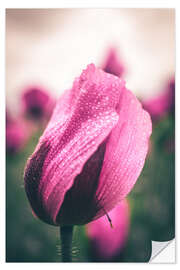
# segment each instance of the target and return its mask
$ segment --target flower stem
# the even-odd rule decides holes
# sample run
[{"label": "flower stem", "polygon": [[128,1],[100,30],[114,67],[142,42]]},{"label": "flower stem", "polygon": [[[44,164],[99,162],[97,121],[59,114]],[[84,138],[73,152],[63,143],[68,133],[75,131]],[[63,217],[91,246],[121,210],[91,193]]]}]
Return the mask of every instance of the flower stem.
[{"label": "flower stem", "polygon": [[72,262],[72,242],[73,230],[73,226],[63,226],[61,227],[60,228],[61,243],[62,257],[62,262]]}]

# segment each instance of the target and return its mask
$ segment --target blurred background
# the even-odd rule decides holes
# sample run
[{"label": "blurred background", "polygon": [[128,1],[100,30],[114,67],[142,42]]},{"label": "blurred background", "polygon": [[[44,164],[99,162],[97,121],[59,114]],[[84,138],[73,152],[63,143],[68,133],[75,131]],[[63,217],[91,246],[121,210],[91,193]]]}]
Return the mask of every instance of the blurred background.
[{"label": "blurred background", "polygon": [[118,53],[127,69],[125,76],[127,87],[137,94],[152,96],[155,92],[160,90],[166,79],[174,73],[175,59],[175,44],[174,9],[7,9],[6,16],[6,89],[8,104],[15,109],[18,104],[18,98],[23,88],[29,84],[42,84],[54,95],[58,97],[63,91],[71,86],[74,78],[80,74],[82,69],[92,62],[97,65],[101,65],[109,47],[117,47]]},{"label": "blurred background", "polygon": [[[107,71],[125,79],[127,88],[134,92],[146,110],[151,114],[153,125],[153,131],[147,159],[142,173],[128,198],[129,210],[130,208],[128,235],[124,246],[116,251],[109,261],[130,262],[140,262],[149,261],[151,254],[151,240],[158,241],[167,241],[174,238],[175,224],[174,219],[175,205],[174,179],[175,137],[174,133],[175,125],[175,112],[174,108],[175,88],[175,9],[6,9],[6,16],[6,160],[6,261],[11,262],[56,262],[61,260],[61,251],[58,229],[47,225],[34,217],[26,197],[23,184],[23,172],[27,159],[34,149],[51,115],[57,99],[61,96],[64,91],[72,86],[73,81],[90,62]],[[74,261],[105,261],[94,252],[94,242],[88,237],[85,226],[75,228]]]}]

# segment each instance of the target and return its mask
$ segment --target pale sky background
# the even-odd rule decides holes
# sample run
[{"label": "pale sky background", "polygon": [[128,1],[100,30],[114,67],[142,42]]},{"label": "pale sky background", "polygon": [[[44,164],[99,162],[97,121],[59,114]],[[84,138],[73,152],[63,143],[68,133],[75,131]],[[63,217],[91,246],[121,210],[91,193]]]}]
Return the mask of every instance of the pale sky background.
[{"label": "pale sky background", "polygon": [[116,47],[120,56],[126,67],[127,71],[125,78],[127,87],[139,96],[150,97],[161,91],[167,79],[174,75],[175,69],[175,13],[173,9],[114,9],[7,9],[6,18],[6,89],[7,105],[9,109],[18,112],[20,95],[23,89],[29,85],[41,85],[58,98],[65,90],[71,86],[75,77],[79,76],[81,72],[88,64],[92,62],[98,66],[100,66],[109,47]]}]

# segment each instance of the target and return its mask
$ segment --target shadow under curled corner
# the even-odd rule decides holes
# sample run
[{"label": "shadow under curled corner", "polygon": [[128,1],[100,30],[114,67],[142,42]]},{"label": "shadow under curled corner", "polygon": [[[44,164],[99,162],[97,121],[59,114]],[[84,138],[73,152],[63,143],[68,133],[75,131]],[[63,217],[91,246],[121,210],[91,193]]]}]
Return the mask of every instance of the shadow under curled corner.
[{"label": "shadow under curled corner", "polygon": [[[159,254],[163,252],[169,245],[169,251],[167,252],[171,251],[171,254],[172,252],[174,259],[173,257],[173,262],[170,256],[168,257],[170,258],[166,258],[166,261],[161,261],[161,262],[158,260],[160,263],[170,262],[168,263],[175,263],[175,248],[174,250],[175,244],[175,239],[172,239],[174,240],[162,242],[152,241],[152,252],[150,260],[150,263],[155,263],[158,261],[154,260],[154,259],[158,257]],[[171,245],[171,249],[170,247]]]}]

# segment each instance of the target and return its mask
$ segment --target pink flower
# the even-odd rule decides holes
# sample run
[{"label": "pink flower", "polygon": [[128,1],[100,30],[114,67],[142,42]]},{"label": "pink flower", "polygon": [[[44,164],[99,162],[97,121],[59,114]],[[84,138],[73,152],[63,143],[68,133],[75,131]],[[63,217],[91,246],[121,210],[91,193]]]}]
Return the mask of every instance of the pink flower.
[{"label": "pink flower", "polygon": [[10,117],[8,113],[6,115],[6,148],[7,152],[11,153],[15,153],[21,150],[25,145],[29,136],[29,130],[25,122],[21,119],[14,119]]},{"label": "pink flower", "polygon": [[7,110],[6,111],[6,125],[10,124],[13,120],[11,116]]},{"label": "pink flower", "polygon": [[114,48],[111,48],[108,53],[107,58],[105,60],[104,64],[102,65],[102,69],[106,72],[120,77],[122,76],[125,70],[123,63],[122,63],[118,57],[117,52]]},{"label": "pink flower", "polygon": [[170,111],[172,111],[174,110],[175,102],[175,80],[173,79],[170,81],[169,81],[166,87],[162,93],[160,95],[149,100],[143,101],[143,105],[144,109],[148,111],[150,114],[153,120],[156,120],[160,118]]},{"label": "pink flower", "polygon": [[91,246],[98,259],[106,260],[110,260],[115,256],[123,249],[128,237],[129,222],[129,206],[127,200],[125,199],[118,205],[109,212],[109,215],[112,221],[113,228],[111,228],[107,220],[106,215],[86,225],[86,231],[89,238]]},{"label": "pink flower", "polygon": [[106,211],[112,210],[130,192],[136,181],[143,167],[148,148],[148,143],[151,132],[151,121],[148,113],[143,110],[141,104],[131,92],[125,88],[125,82],[114,75],[108,74],[90,64],[82,73],[80,77],[75,79],[72,89],[65,92],[58,102],[48,125],[40,139],[38,144],[34,152],[28,161],[25,171],[25,189],[31,205],[35,213],[39,218],[48,223],[54,225],[66,225],[85,224],[104,215]]},{"label": "pink flower", "polygon": [[23,114],[24,114],[28,117],[35,120],[47,120],[49,119],[51,115],[55,105],[55,101],[54,100],[46,91],[39,87],[33,86],[35,87],[30,87],[24,90],[22,97],[22,108]]}]

